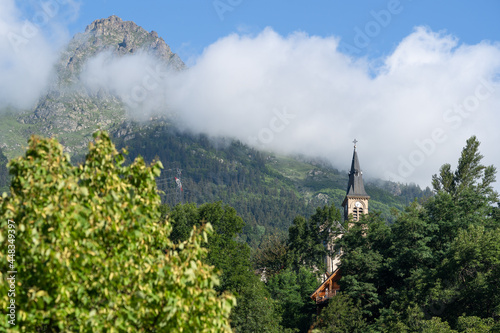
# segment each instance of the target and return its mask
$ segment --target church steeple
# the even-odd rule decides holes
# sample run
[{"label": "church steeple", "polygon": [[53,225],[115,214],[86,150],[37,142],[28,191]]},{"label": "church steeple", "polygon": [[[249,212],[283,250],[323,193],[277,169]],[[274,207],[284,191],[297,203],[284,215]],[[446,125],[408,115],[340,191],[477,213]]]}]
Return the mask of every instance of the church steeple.
[{"label": "church steeple", "polygon": [[349,173],[349,179],[346,194],[346,196],[342,205],[344,208],[344,216],[346,220],[352,214],[355,221],[359,220],[360,215],[368,213],[368,203],[369,197],[365,190],[362,176],[362,172],[359,161],[356,149],[357,140],[354,140],[354,149],[350,172]]},{"label": "church steeple", "polygon": [[[352,216],[352,221],[359,221],[361,215],[368,213],[368,204],[370,197],[365,190],[362,177],[362,173],[356,149],[357,140],[354,140],[354,149],[346,195],[342,205],[344,208],[344,219],[347,220]],[[325,258],[326,269],[325,280],[315,292],[310,296],[318,305],[323,304],[330,299],[335,296],[340,289],[338,282],[341,277],[340,259],[343,251],[341,248],[338,253],[334,253],[334,246],[336,241],[342,237],[344,229],[343,225],[338,224],[340,233],[335,233],[326,245],[327,251]],[[354,223],[347,222],[347,229]]]},{"label": "church steeple", "polygon": [[[368,213],[368,205],[370,197],[366,192],[364,186],[361,169],[356,148],[357,140],[354,140],[354,149],[350,172],[349,173],[349,179],[345,198],[342,204],[344,208],[344,220],[348,220],[352,216],[352,221],[359,221],[361,215]],[[343,233],[346,230],[338,223],[338,231],[326,245],[328,254],[325,257],[326,270],[328,274],[325,276],[329,279],[336,279],[337,282],[340,277],[340,272],[339,268],[341,252],[333,253],[335,241],[342,237]],[[331,292],[331,288],[339,288],[332,285],[329,286],[324,284],[318,289],[318,291],[322,289]],[[320,302],[325,298],[320,298],[316,293],[311,296],[318,302]],[[346,227],[349,228],[353,224],[348,222]]]},{"label": "church steeple", "polygon": [[[362,173],[358,157],[356,150],[356,144],[355,144],[351,167],[349,174],[349,178],[347,190],[346,195],[368,196],[364,188],[364,185],[362,177]],[[354,140],[354,144],[357,143],[357,140]]]}]

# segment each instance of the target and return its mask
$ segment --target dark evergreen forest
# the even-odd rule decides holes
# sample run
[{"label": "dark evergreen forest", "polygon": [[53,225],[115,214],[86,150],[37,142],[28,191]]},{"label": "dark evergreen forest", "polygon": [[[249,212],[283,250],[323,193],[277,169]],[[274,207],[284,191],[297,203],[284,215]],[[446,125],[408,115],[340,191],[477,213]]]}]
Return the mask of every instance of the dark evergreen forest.
[{"label": "dark evergreen forest", "polygon": [[[280,234],[286,235],[288,228],[296,215],[311,216],[317,207],[333,204],[340,208],[347,183],[347,175],[322,161],[311,161],[300,157],[286,158],[253,149],[237,141],[221,138],[210,138],[204,135],[182,132],[168,123],[153,123],[149,126],[138,129],[128,122],[114,133],[114,140],[118,148],[127,148],[129,161],[140,155],[148,162],[159,159],[165,167],[157,181],[158,187],[162,192],[162,202],[172,207],[179,203],[192,203],[199,204],[221,201],[235,208],[238,214],[246,222],[238,238],[256,248],[265,236]],[[430,195],[430,189],[424,191],[414,184],[398,184],[380,181],[366,183],[366,189],[372,198],[370,203],[373,209],[381,211],[384,217],[391,219],[391,209],[395,208],[401,210],[416,198]],[[175,176],[182,179],[183,189],[181,193],[176,189]],[[182,170],[181,177],[177,174],[178,169]]]},{"label": "dark evergreen forest", "polygon": [[[238,305],[232,312],[232,326],[235,332],[309,332],[318,332],[500,332],[500,292],[498,282],[500,278],[500,213],[498,194],[493,190],[496,168],[482,165],[478,141],[472,136],[464,148],[456,170],[452,170],[449,164],[444,165],[433,178],[433,196],[415,200],[402,211],[394,211],[392,223],[379,212],[370,213],[358,222],[344,221],[339,225],[341,214],[334,204],[318,208],[308,217],[298,215],[291,222],[287,235],[266,235],[258,248],[253,250],[247,245],[236,241],[236,236],[245,223],[230,206],[220,203],[197,206],[193,204],[163,207],[163,214],[170,217],[174,230],[171,237],[179,240],[186,239],[192,226],[208,221],[214,225],[216,233],[207,245],[209,251],[207,262],[221,270],[222,290],[228,290],[238,295]],[[341,250],[341,292],[332,298],[320,314],[310,296],[319,285],[318,277],[324,270],[325,243],[331,240],[332,232],[344,236],[335,242],[334,252]]]}]

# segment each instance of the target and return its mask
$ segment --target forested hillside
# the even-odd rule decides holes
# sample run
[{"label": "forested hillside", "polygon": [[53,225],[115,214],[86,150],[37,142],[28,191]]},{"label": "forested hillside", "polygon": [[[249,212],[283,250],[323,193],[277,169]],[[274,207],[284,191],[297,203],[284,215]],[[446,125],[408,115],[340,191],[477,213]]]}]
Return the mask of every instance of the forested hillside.
[{"label": "forested hillside", "polygon": [[[132,160],[140,154],[147,161],[160,160],[165,167],[157,182],[159,189],[163,191],[162,198],[164,203],[173,206],[182,201],[200,204],[219,201],[232,206],[246,222],[240,237],[253,246],[257,245],[265,234],[285,233],[296,215],[310,216],[318,206],[333,204],[340,208],[347,187],[347,173],[335,169],[325,162],[312,161],[297,157],[280,156],[270,153],[258,151],[232,139],[214,138],[180,131],[168,123],[163,121],[140,127],[136,124],[126,123],[113,134],[118,148],[126,148],[129,152],[128,159]],[[430,190],[422,191],[417,185],[403,185],[379,181],[378,183],[367,183],[366,188],[371,197],[369,209],[381,211],[383,215],[389,218],[391,208],[403,209],[406,204],[419,197],[430,194]],[[179,194],[175,180],[176,176],[182,179],[183,191]],[[389,191],[390,186],[397,188],[397,193]],[[177,172],[178,168],[182,170],[181,178]],[[344,161],[348,168],[350,161]]]},{"label": "forested hillside", "polygon": [[[310,216],[318,206],[334,204],[339,207],[344,197],[347,183],[347,173],[334,168],[328,163],[295,156],[281,156],[253,149],[231,138],[214,138],[178,130],[172,123],[179,125],[179,117],[162,102],[154,114],[164,115],[160,118],[133,124],[131,115],[143,112],[127,104],[134,86],[121,95],[85,71],[98,59],[112,63],[137,54],[147,55],[159,62],[160,81],[185,69],[185,65],[156,32],[149,32],[132,22],[113,16],[92,22],[81,34],[76,34],[61,54],[55,66],[54,81],[33,108],[28,110],[0,109],[0,139],[5,155],[11,159],[23,154],[29,135],[56,136],[75,162],[81,162],[92,134],[98,130],[109,130],[118,148],[129,147],[129,162],[141,154],[148,162],[159,159],[165,167],[157,182],[163,202],[171,206],[181,202],[203,203],[221,201],[234,207],[245,222],[240,238],[256,248],[265,235],[285,234],[296,215]],[[368,182],[366,188],[371,197],[370,210],[377,210],[390,219],[390,208],[402,209],[416,198],[430,195],[429,191],[422,191],[418,186],[377,181]],[[6,190],[6,169],[0,171],[0,186]],[[181,179],[183,190],[178,189],[175,178]],[[349,166],[350,158],[335,164]],[[6,164],[0,153],[0,168]]]}]

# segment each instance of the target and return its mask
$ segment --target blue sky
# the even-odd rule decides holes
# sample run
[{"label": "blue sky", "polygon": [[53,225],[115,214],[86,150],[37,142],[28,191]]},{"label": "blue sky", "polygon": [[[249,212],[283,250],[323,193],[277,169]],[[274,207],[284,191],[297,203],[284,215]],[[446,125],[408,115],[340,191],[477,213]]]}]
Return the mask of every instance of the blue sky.
[{"label": "blue sky", "polygon": [[[175,1],[159,0],[131,1],[106,0],[102,1],[84,1],[81,4],[78,20],[69,26],[72,33],[82,31],[86,25],[98,18],[104,18],[114,14],[125,20],[132,20],[146,29],[157,31],[176,52],[186,59],[201,53],[203,49],[218,39],[234,32],[257,33],[269,26],[282,35],[287,35],[295,31],[303,31],[310,35],[340,37],[344,43],[355,46],[356,28],[364,30],[374,18],[371,13],[386,10],[391,4],[401,11],[396,14],[391,14],[390,23],[385,27],[380,26],[380,31],[374,38],[370,37],[368,46],[358,49],[362,52],[354,54],[376,57],[385,55],[392,51],[403,38],[411,33],[414,27],[424,25],[437,32],[443,30],[459,38],[462,43],[475,44],[483,40],[495,41],[499,39],[500,25],[500,1],[491,0],[477,1],[456,0],[452,1],[420,0],[383,1],[377,0],[347,1],[304,1],[224,0],[220,1],[206,0],[179,0]],[[216,6],[220,8],[218,13]]]},{"label": "blue sky", "polygon": [[258,148],[284,153],[296,153],[329,159],[339,169],[348,168],[354,138],[359,139],[358,150],[367,175],[403,182],[415,182],[425,187],[442,164],[457,161],[466,140],[472,135],[477,135],[487,164],[494,164],[500,169],[498,146],[500,136],[500,0],[471,1],[389,0],[334,1],[192,0],[97,1],[75,0],[0,0],[0,106],[12,105],[21,109],[31,108],[46,90],[61,50],[75,33],[82,32],[92,21],[114,15],[136,23],[149,31],[155,30],[188,65],[190,70],[164,76],[157,89],[145,91],[142,82],[147,79],[156,60],[140,54],[124,57],[102,53],[89,60],[80,75],[93,90],[99,85],[116,93],[126,101],[134,98],[134,93],[142,89],[144,98],[128,106],[129,116],[144,119],[156,113],[175,111],[184,126],[195,132],[236,138]]}]

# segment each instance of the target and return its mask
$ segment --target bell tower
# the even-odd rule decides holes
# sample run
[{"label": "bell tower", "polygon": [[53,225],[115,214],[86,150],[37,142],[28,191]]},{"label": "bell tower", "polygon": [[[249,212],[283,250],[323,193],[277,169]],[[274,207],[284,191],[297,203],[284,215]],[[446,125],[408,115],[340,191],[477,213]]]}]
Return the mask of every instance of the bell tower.
[{"label": "bell tower", "polygon": [[370,197],[365,190],[359,161],[356,149],[357,140],[354,140],[354,149],[351,167],[349,174],[349,180],[345,198],[342,204],[344,211],[344,219],[347,220],[351,214],[354,221],[359,221],[361,215],[368,213],[368,202]]},{"label": "bell tower", "polygon": [[[365,191],[362,177],[362,173],[356,149],[357,140],[354,140],[354,151],[349,175],[349,179],[345,198],[342,204],[344,211],[344,220],[348,220],[351,214],[354,221],[359,221],[362,214],[368,214],[368,202],[370,197]],[[335,254],[326,256],[325,258],[327,274],[330,274],[337,270],[340,263],[341,250]],[[334,241],[342,237],[342,233],[334,237],[328,242],[327,247],[328,252],[331,253],[334,249]],[[340,224],[337,225],[341,228]]]}]

